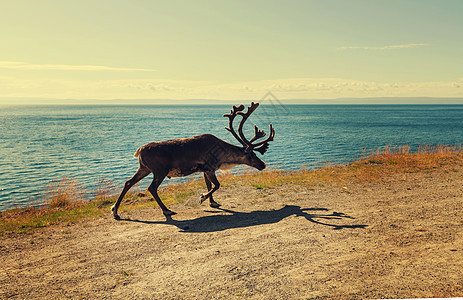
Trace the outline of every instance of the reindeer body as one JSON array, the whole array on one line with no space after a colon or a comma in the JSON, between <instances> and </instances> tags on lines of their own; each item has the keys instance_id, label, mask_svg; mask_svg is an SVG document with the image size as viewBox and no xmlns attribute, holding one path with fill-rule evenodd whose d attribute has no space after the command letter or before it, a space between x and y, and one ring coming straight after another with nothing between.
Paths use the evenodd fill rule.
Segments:
<instances>
[{"instance_id":1,"label":"reindeer body","mask_svg":"<svg viewBox=\"0 0 463 300\"><path fill-rule=\"evenodd\" d=\"M261 170L265 168L265 164L256 157L258 160L248 160L244 154L242 148L228 143L210 134L204 134L195 137L176 139L167 141L150 143L141 147L135 152L134 157L138 157L140 165L150 169L153 174L156 169L168 170L167 177L181 177L190 175L197 172L208 172L215 171L219 169L228 169L241 164L246 164Z\"/></svg>"},{"instance_id":2,"label":"reindeer body","mask_svg":"<svg viewBox=\"0 0 463 300\"><path fill-rule=\"evenodd\" d=\"M164 205L157 193L158 187L166 177L181 177L190 175L197 172L203 172L208 192L201 196L201 204L204 200L209 199L211 208L221 206L214 201L212 195L220 186L215 174L218 169L228 169L241 164L245 164L262 171L266 166L264 162L257 157L253 150L264 154L268 147L268 142L273 140L274 132L270 125L270 136L264 141L254 144L252 142L264 136L264 132L259 130L255 126L256 136L249 142L242 133L242 126L251 113L257 108L258 104L252 103L245 115L242 111L245 106L233 107L231 114L226 115L230 120L230 128L227 128L232 134L244 147L240 147L230 144L210 134L205 134L188 138L175 139L166 141L150 143L141 147L135 152L134 157L139 158L139 168L133 177L126 182L118 199L111 209L116 220L120 218L117 212L119 206L124 196L131 187L149 174L153 173L153 180L148 189L166 216L175 214ZM239 136L234 130L232 124L237 114L243 117L239 127Z\"/></svg>"}]
</instances>

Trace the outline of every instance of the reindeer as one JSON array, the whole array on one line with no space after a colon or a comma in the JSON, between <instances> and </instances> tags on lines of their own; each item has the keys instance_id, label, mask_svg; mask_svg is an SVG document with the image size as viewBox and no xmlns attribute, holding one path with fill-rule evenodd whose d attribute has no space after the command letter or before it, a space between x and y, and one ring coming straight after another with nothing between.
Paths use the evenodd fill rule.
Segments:
<instances>
[{"instance_id":1,"label":"reindeer","mask_svg":"<svg viewBox=\"0 0 463 300\"><path fill-rule=\"evenodd\" d=\"M245 137L243 131L243 126L246 121L260 104L252 102L250 107L244 113L245 105L234 106L230 113L223 116L229 118L229 128L225 128L238 140L242 147L230 144L210 134L205 134L188 138L183 138L159 142L153 142L141 147L135 152L134 157L139 159L139 168L133 177L126 182L122 191L116 202L111 208L113 215L116 220L120 218L117 212L122 199L131 187L152 172L154 178L148 189L162 210L163 214L167 216L176 214L165 206L158 195L157 189L165 178L186 176L198 172L203 172L206 185L208 192L201 195L201 203L208 199L211 207L216 208L221 206L213 200L213 193L221 186L214 172L220 169L225 170L243 164L262 170L267 166L254 152L255 150L263 155L268 149L268 143L274 139L275 131L270 123L270 133L264 141L255 142L259 139L264 138L266 134L255 125L255 136L250 141ZM242 117L237 134L233 127L233 121L238 114Z\"/></svg>"}]
</instances>

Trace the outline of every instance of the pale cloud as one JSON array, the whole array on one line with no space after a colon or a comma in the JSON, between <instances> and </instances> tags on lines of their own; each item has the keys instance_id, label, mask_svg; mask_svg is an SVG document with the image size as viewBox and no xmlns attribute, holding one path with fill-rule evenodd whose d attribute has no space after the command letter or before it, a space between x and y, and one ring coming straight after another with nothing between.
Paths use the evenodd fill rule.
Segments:
<instances>
[{"instance_id":1,"label":"pale cloud","mask_svg":"<svg viewBox=\"0 0 463 300\"><path fill-rule=\"evenodd\" d=\"M147 72L151 72L156 71L152 69L134 68L113 67L109 66L89 65L76 65L54 64L32 64L24 62L0 61L0 69L5 69L28 70L44 70L67 71L127 71L131 72L138 71Z\"/></svg>"},{"instance_id":2,"label":"pale cloud","mask_svg":"<svg viewBox=\"0 0 463 300\"><path fill-rule=\"evenodd\" d=\"M341 51L345 50L349 50L353 49L353 50L357 49L364 50L376 50L374 51L381 50L391 50L406 49L423 47L430 46L430 44L422 43L413 43L409 44L402 44L396 45L378 46L345 46L337 48L337 50L341 50Z\"/></svg>"},{"instance_id":3,"label":"pale cloud","mask_svg":"<svg viewBox=\"0 0 463 300\"><path fill-rule=\"evenodd\" d=\"M463 85L463 81L439 82L380 82L355 80L339 78L287 78L289 79L268 80L231 84L215 86L215 89L224 93L230 92L230 96L226 99L241 98L245 98L258 99L268 91L271 91L281 99L324 99L347 98L384 97L463 97L463 91L459 86ZM241 87L246 86L246 90Z\"/></svg>"},{"instance_id":4,"label":"pale cloud","mask_svg":"<svg viewBox=\"0 0 463 300\"><path fill-rule=\"evenodd\" d=\"M349 98L390 97L463 97L463 79L445 82L382 82L366 81L338 78L288 78L271 80L249 81L230 83L224 83L208 81L147 79L113 80L101 80L95 81L43 78L34 80L30 79L26 80L12 77L0 77L0 98L28 97L32 98L75 99L93 99L98 100L121 99L187 99L258 100L269 91L273 93L280 99L326 99Z\"/></svg>"}]
</instances>

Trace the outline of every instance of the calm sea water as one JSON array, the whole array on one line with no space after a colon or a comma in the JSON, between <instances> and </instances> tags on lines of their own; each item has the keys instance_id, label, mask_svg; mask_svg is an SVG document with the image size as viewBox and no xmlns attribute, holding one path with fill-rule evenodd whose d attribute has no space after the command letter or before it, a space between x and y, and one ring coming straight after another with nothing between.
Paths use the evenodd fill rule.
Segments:
<instances>
[{"instance_id":1,"label":"calm sea water","mask_svg":"<svg viewBox=\"0 0 463 300\"><path fill-rule=\"evenodd\" d=\"M57 106L0 108L0 210L31 203L43 194L46 184L64 177L76 179L84 188L91 190L102 177L121 186L137 169L138 161L132 157L137 148L149 142L209 133L237 145L233 138L225 129L229 121L221 115L229 112L232 106ZM447 144L461 144L463 140L463 105L298 105L278 106L266 104L260 106L248 121L248 135L253 135L253 123L268 131L268 123L272 122L276 132L275 140L271 144L269 150L263 157L268 166L288 170L298 169L302 166L314 167L323 162L343 162L360 157L364 149L371 150L387 145L395 146L407 144L414 149L420 145ZM142 186L146 186L151 179L142 180Z\"/></svg>"}]
</instances>

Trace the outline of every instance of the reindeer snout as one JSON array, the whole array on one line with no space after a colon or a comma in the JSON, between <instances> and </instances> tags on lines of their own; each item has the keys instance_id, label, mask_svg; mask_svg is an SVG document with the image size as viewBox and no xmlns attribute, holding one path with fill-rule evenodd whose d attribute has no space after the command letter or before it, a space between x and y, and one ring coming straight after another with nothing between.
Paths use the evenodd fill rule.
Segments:
<instances>
[{"instance_id":1,"label":"reindeer snout","mask_svg":"<svg viewBox=\"0 0 463 300\"><path fill-rule=\"evenodd\" d=\"M265 169L266 168L266 164L264 163L262 163L258 165L257 168L260 172L261 171Z\"/></svg>"}]
</instances>

